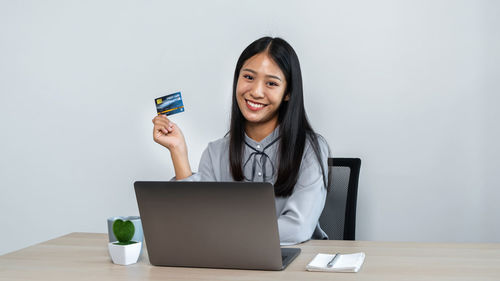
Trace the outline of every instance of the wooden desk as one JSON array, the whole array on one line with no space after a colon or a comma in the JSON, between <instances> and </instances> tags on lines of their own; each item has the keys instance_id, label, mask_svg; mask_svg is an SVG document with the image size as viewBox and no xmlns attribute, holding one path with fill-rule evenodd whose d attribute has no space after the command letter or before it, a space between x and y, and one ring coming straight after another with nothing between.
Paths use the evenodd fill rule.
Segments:
<instances>
[{"instance_id":1,"label":"wooden desk","mask_svg":"<svg viewBox=\"0 0 500 281\"><path fill-rule=\"evenodd\" d=\"M71 234L14 252L0 256L0 280L14 281L19 280L155 280L285 280L289 281L298 280L446 280L500 280L500 244L472 243L421 243L349 241L312 241L299 245L303 252L283 271L263 271L162 267L150 266L145 249L137 264L126 266L112 264L107 248L107 234L84 233L71 233ZM307 272L304 266L318 253L349 253L363 251L366 255L365 263L359 273L337 273Z\"/></svg>"}]
</instances>

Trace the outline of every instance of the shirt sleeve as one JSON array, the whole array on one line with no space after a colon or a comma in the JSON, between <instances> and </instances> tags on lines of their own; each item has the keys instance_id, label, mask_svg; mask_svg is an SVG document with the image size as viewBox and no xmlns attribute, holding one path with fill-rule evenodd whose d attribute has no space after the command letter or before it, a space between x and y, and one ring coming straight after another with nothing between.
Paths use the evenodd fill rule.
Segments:
<instances>
[{"instance_id":1,"label":"shirt sleeve","mask_svg":"<svg viewBox=\"0 0 500 281\"><path fill-rule=\"evenodd\" d=\"M293 192L287 199L284 207L278 218L278 223L280 239L282 245L290 245L300 243L310 239L317 225L325 203L327 192L324 179L328 179L328 165L329 149L325 140L318 136L320 149L321 163L319 163L314 151L310 145L306 146L303 158L299 172L299 176Z\"/></svg>"}]
</instances>

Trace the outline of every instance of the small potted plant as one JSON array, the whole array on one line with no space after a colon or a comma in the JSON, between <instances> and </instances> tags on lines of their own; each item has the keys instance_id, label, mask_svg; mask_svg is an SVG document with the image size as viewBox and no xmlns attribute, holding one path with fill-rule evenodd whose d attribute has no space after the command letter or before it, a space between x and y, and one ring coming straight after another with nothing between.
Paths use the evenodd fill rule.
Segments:
<instances>
[{"instance_id":1,"label":"small potted plant","mask_svg":"<svg viewBox=\"0 0 500 281\"><path fill-rule=\"evenodd\" d=\"M134 224L129 220L124 221L120 219L116 219L113 224L113 232L115 236L118 241L114 242L110 242L108 245L109 252L113 262L120 265L127 265L131 264L136 263L139 257L141 250L142 243L135 241L131 241L132 237L134 236L135 230Z\"/></svg>"}]
</instances>

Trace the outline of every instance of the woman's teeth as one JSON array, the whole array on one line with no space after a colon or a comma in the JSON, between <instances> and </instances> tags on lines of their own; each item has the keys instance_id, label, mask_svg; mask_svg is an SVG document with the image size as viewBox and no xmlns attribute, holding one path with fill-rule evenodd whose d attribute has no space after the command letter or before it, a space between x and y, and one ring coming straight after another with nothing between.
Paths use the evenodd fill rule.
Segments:
<instances>
[{"instance_id":1,"label":"woman's teeth","mask_svg":"<svg viewBox=\"0 0 500 281\"><path fill-rule=\"evenodd\" d=\"M261 108L265 106L263 104L259 104L251 102L252 101L247 101L247 103L251 106L257 108Z\"/></svg>"}]
</instances>

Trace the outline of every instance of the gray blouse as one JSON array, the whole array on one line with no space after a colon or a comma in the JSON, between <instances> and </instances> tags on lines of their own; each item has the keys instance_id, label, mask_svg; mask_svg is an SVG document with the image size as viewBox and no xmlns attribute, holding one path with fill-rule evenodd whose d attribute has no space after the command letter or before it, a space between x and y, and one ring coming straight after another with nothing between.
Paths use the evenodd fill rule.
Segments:
<instances>
[{"instance_id":1,"label":"gray blouse","mask_svg":"<svg viewBox=\"0 0 500 281\"><path fill-rule=\"evenodd\" d=\"M318 221L325 203L327 192L324 179L328 179L328 166L329 148L327 142L318 134L318 139L321 150L320 154L322 161L323 171L308 139L306 143L299 172L299 176L293 192L289 197L275 197L276 211L281 245L290 245L303 242L310 239L328 239L327 235L321 228ZM274 184L277 178L279 137L279 125L274 131L260 142L256 142L245 134L245 141L243 169L243 173L246 181L264 181ZM198 172L181 181L233 181L229 163L229 136L210 142L202 154L199 166Z\"/></svg>"}]
</instances>

